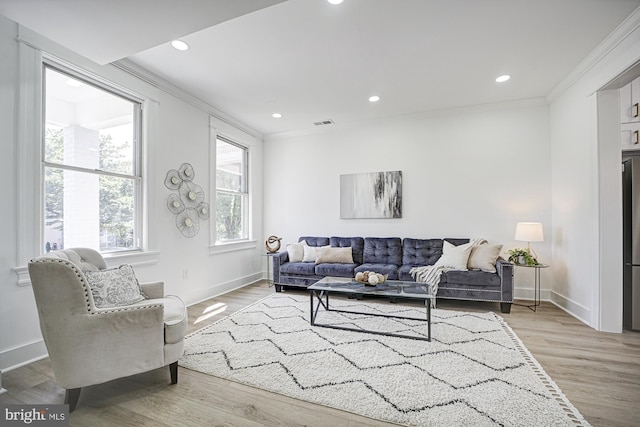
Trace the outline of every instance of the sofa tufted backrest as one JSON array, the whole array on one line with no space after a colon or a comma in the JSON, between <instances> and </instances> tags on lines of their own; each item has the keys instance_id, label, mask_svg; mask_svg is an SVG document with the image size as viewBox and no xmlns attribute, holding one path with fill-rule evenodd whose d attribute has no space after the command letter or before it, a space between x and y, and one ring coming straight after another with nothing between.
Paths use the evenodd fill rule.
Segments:
<instances>
[{"instance_id":1,"label":"sofa tufted backrest","mask_svg":"<svg viewBox=\"0 0 640 427\"><path fill-rule=\"evenodd\" d=\"M330 244L330 240L328 237L308 236L301 236L298 241L299 242L304 241L302 240L306 241L307 245L310 246L316 247L327 246Z\"/></svg>"},{"instance_id":2,"label":"sofa tufted backrest","mask_svg":"<svg viewBox=\"0 0 640 427\"><path fill-rule=\"evenodd\" d=\"M442 256L443 250L443 239L423 239L403 238L403 265L419 266L432 265Z\"/></svg>"},{"instance_id":3,"label":"sofa tufted backrest","mask_svg":"<svg viewBox=\"0 0 640 427\"><path fill-rule=\"evenodd\" d=\"M402 265L402 248L401 239L396 237L390 238L366 237L364 241L364 263L370 263Z\"/></svg>"},{"instance_id":4,"label":"sofa tufted backrest","mask_svg":"<svg viewBox=\"0 0 640 427\"><path fill-rule=\"evenodd\" d=\"M332 236L330 239L330 245L333 247L352 247L352 254L354 263L359 264L363 264L364 246L364 239L361 237L340 237Z\"/></svg>"}]
</instances>

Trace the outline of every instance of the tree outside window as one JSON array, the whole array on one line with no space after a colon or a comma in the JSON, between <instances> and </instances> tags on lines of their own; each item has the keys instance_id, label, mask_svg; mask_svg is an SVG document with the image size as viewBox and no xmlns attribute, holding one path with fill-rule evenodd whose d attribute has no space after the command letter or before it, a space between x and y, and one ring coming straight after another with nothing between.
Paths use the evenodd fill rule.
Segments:
<instances>
[{"instance_id":1,"label":"tree outside window","mask_svg":"<svg viewBox=\"0 0 640 427\"><path fill-rule=\"evenodd\" d=\"M218 137L216 143L216 242L224 242L247 239L248 235L247 228L247 200L248 196L247 185L247 148L241 146L225 139Z\"/></svg>"},{"instance_id":2,"label":"tree outside window","mask_svg":"<svg viewBox=\"0 0 640 427\"><path fill-rule=\"evenodd\" d=\"M138 202L141 177L137 175L139 151L138 147L141 111L140 103L62 71L46 66L44 70L45 103L43 165L44 187L44 247L46 251L69 247L86 246L105 252L137 249L139 245L138 220L139 215Z\"/></svg>"}]
</instances>

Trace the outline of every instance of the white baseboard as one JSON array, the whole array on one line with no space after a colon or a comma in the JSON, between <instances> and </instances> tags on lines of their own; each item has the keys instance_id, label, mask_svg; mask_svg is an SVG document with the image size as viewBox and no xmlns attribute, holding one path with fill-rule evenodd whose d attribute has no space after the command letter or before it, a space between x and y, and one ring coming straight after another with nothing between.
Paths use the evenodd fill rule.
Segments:
<instances>
[{"instance_id":1,"label":"white baseboard","mask_svg":"<svg viewBox=\"0 0 640 427\"><path fill-rule=\"evenodd\" d=\"M589 308L582 305L562 295L555 292L553 292L549 301L561 309L582 322L588 326L593 327L587 319L591 319L591 311Z\"/></svg>"},{"instance_id":2,"label":"white baseboard","mask_svg":"<svg viewBox=\"0 0 640 427\"><path fill-rule=\"evenodd\" d=\"M534 290L530 288L514 288L514 299L529 300L534 300ZM551 291L542 289L540 291L540 301L550 301L551 297Z\"/></svg>"},{"instance_id":3,"label":"white baseboard","mask_svg":"<svg viewBox=\"0 0 640 427\"><path fill-rule=\"evenodd\" d=\"M184 299L188 307L196 304L243 287L261 280L263 280L263 274L259 273L255 273L250 275L214 286L201 289L196 292L187 295Z\"/></svg>"},{"instance_id":4,"label":"white baseboard","mask_svg":"<svg viewBox=\"0 0 640 427\"><path fill-rule=\"evenodd\" d=\"M27 344L0 352L0 369L6 372L34 362L42 359L48 356L47 350L43 340L41 339Z\"/></svg>"},{"instance_id":5,"label":"white baseboard","mask_svg":"<svg viewBox=\"0 0 640 427\"><path fill-rule=\"evenodd\" d=\"M568 298L553 291L541 289L540 294L540 300L550 302L577 319L589 326L593 327L587 319L591 318L591 313L590 309ZM530 288L514 288L514 299L527 300L534 301L534 290Z\"/></svg>"},{"instance_id":6,"label":"white baseboard","mask_svg":"<svg viewBox=\"0 0 640 427\"><path fill-rule=\"evenodd\" d=\"M7 390L2 387L2 372L3 372L0 368L0 394L2 394L6 392Z\"/></svg>"}]
</instances>

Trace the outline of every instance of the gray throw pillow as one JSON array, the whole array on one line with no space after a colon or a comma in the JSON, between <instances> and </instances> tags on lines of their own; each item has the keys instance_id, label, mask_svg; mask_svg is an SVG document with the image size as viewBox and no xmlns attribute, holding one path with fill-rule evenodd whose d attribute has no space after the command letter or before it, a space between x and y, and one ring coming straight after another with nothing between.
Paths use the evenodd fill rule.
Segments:
<instances>
[{"instance_id":1,"label":"gray throw pillow","mask_svg":"<svg viewBox=\"0 0 640 427\"><path fill-rule=\"evenodd\" d=\"M96 271L85 271L84 273L90 287L96 307L101 308L107 308L124 306L136 303L147 299L142 291L133 269L131 265L125 264L118 267Z\"/></svg>"}]
</instances>

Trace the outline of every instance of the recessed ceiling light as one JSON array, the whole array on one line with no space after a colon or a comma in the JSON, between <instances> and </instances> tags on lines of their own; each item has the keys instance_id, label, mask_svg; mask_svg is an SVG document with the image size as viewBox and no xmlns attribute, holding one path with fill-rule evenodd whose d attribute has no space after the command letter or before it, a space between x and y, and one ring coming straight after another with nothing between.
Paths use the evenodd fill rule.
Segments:
<instances>
[{"instance_id":1,"label":"recessed ceiling light","mask_svg":"<svg viewBox=\"0 0 640 427\"><path fill-rule=\"evenodd\" d=\"M369 102L378 102L380 100L380 96L376 95L374 95L369 97Z\"/></svg>"},{"instance_id":2,"label":"recessed ceiling light","mask_svg":"<svg viewBox=\"0 0 640 427\"><path fill-rule=\"evenodd\" d=\"M176 49L181 51L185 51L189 49L189 45L185 42L181 40L173 40L171 43L172 46Z\"/></svg>"},{"instance_id":3,"label":"recessed ceiling light","mask_svg":"<svg viewBox=\"0 0 640 427\"><path fill-rule=\"evenodd\" d=\"M282 116L282 114L280 113L273 113L272 116L274 118L281 118Z\"/></svg>"},{"instance_id":4,"label":"recessed ceiling light","mask_svg":"<svg viewBox=\"0 0 640 427\"><path fill-rule=\"evenodd\" d=\"M504 75L502 75L496 78L496 82L500 83L508 81L511 77L510 75L506 74Z\"/></svg>"},{"instance_id":5,"label":"recessed ceiling light","mask_svg":"<svg viewBox=\"0 0 640 427\"><path fill-rule=\"evenodd\" d=\"M329 3L335 5L341 4L344 1L342 0L328 0Z\"/></svg>"}]
</instances>

